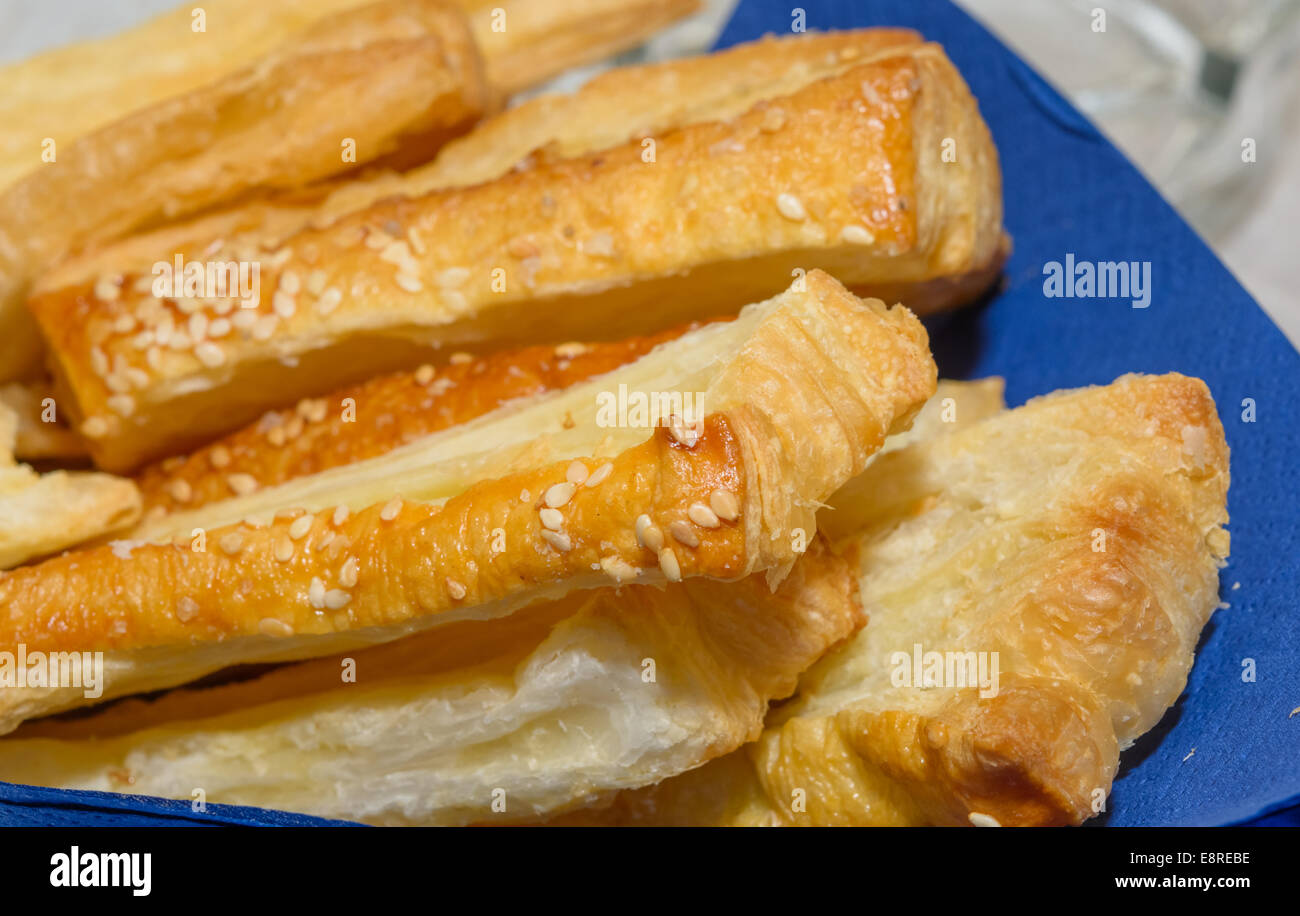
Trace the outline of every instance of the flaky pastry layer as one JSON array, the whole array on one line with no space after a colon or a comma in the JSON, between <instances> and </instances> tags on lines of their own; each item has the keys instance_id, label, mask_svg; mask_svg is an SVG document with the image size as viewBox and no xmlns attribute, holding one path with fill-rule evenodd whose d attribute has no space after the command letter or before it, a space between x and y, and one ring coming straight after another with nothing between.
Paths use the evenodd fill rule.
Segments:
<instances>
[{"instance_id":1,"label":"flaky pastry layer","mask_svg":"<svg viewBox=\"0 0 1300 916\"><path fill-rule=\"evenodd\" d=\"M725 759L655 787L623 795L612 808L574 816L581 822L829 825L1076 824L1102 810L1122 749L1156 724L1184 687L1199 634L1218 602L1218 570L1227 553L1228 451L1210 393L1199 379L1127 376L1109 386L1058 393L960 430L877 457L855 502L841 501L838 512L855 512L861 528L838 543L856 563L867 628L805 673L795 696L771 715L760 741ZM997 675L971 687L952 683L946 653L957 653L974 675L981 652L998 659ZM915 675L927 652L941 653L940 669Z\"/></svg>"},{"instance_id":2,"label":"flaky pastry layer","mask_svg":"<svg viewBox=\"0 0 1300 916\"><path fill-rule=\"evenodd\" d=\"M385 641L456 620L505 616L534 601L604 584L659 583L697 576L734 580L764 570L775 585L816 532L814 508L863 467L888 434L904 426L934 390L935 372L923 326L905 309L857 299L829 276L814 271L797 287L726 322L690 332L631 364L576 388L524 401L395 451L260 493L158 520L176 541L122 541L0 575L0 644L54 651L107 651L106 697L171 686L236 663L302 658ZM593 419L592 392L639 389L638 378L668 389L698 379L706 380L702 427L659 426L647 440L646 430ZM0 727L85 701L76 689L32 687L3 691Z\"/></svg>"},{"instance_id":3,"label":"flaky pastry layer","mask_svg":"<svg viewBox=\"0 0 1300 916\"><path fill-rule=\"evenodd\" d=\"M526 341L621 337L695 318L705 302L711 314L769 294L810 269L823 266L851 287L900 289L996 268L1000 261L1000 193L995 154L970 93L939 48L927 44L853 67L721 123L695 124L656 138L653 162L639 141L586 157L542 164L482 185L385 202L288 239L278 256L262 259L262 304L221 340L185 341L164 351L149 343L162 327L171 345L185 316L125 284L121 300L106 304L81 287L49 293L30 302L57 358L58 377L99 465L117 470L200 441L278 401L312 395L385 367L423 362L433 345L488 348ZM943 137L957 138L957 162L940 161ZM122 314L143 323L130 335L115 331Z\"/></svg>"}]
</instances>

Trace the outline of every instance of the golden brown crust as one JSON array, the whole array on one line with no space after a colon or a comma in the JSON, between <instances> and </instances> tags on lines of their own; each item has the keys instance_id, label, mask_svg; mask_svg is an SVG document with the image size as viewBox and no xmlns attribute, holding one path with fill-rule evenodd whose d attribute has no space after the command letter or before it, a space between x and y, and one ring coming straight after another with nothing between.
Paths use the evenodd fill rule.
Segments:
<instances>
[{"instance_id":1,"label":"golden brown crust","mask_svg":"<svg viewBox=\"0 0 1300 916\"><path fill-rule=\"evenodd\" d=\"M772 293L802 271L823 265L853 288L984 268L999 242L1000 211L994 175L974 199L957 178L937 185L914 144L936 126L916 124L914 105L951 126L966 120L972 133L988 138L964 84L938 48L925 46L846 71L722 124L699 124L658 137L654 164L643 161L641 144L633 143L589 157L546 164L483 185L383 203L287 240L276 265L262 259L262 303L256 311L264 339L248 328L200 348L162 350L150 366L148 340L112 330L121 314L166 330L188 319L176 306L144 302L129 280L119 301L101 303L87 287L48 293L31 301L57 359L57 369L100 466L120 469L208 437L233 423L247 422L270 401L313 395L387 365L415 364L425 358L427 344L498 347L512 342L625 336L691 319L706 302L711 313ZM99 347L112 374L120 357L129 390L116 396L91 360ZM301 292L277 314L270 299L281 284L297 290L307 276L318 276L319 295Z\"/></svg>"},{"instance_id":2,"label":"golden brown crust","mask_svg":"<svg viewBox=\"0 0 1300 916\"><path fill-rule=\"evenodd\" d=\"M418 502L387 466L356 463L322 491L332 502L314 505L295 481L279 500L273 488L262 508L291 510L265 525L215 522L231 509L221 502L195 516L168 519L180 543L123 542L70 555L0 577L0 645L110 651L111 696L177 684L232 663L307 657L403 636L446 621L506 615L535 600L608 583L672 581L697 576L731 580L764 570L775 585L815 533L814 508L867 462L888 434L906 422L934 390L935 371L922 325L907 310L859 300L826 275L813 272L799 288L746 311L736 322L704 327L591 384L614 389L640 363L653 361L662 382L683 352L712 372L702 436L697 442L686 429L659 427L648 440L636 427L622 432L608 460L585 458L592 452L548 451L555 432L547 428L524 448L527 469L505 474L494 464L473 472L445 502ZM37 713L84 702L76 691L5 691L4 728ZM468 438L491 454L493 442L526 424L518 410L477 426ZM575 430L576 443L608 438L617 430ZM415 456L421 474L442 474Z\"/></svg>"},{"instance_id":3,"label":"golden brown crust","mask_svg":"<svg viewBox=\"0 0 1300 916\"><path fill-rule=\"evenodd\" d=\"M0 384L0 405L14 412L17 422L12 453L21 460L35 460L50 459L68 461L88 458L88 454L84 440L67 425L65 416L59 412L48 381Z\"/></svg>"},{"instance_id":4,"label":"golden brown crust","mask_svg":"<svg viewBox=\"0 0 1300 916\"><path fill-rule=\"evenodd\" d=\"M213 84L138 111L58 149L56 163L28 174L0 195L0 324L6 331L0 370L11 378L26 371L35 351L27 335L9 334L6 328L27 322L19 302L31 277L70 251L236 199L252 190L298 187L393 154L421 161L483 114L489 102L482 64L462 12L438 0L384 0L321 20L260 61Z\"/></svg>"},{"instance_id":5,"label":"golden brown crust","mask_svg":"<svg viewBox=\"0 0 1300 916\"><path fill-rule=\"evenodd\" d=\"M1212 398L1200 380L1173 376L1128 376L1107 387L1059 393L960 431L880 456L863 476L879 485L862 489L861 529L840 543L857 561L868 628L806 672L796 696L771 717L762 739L730 761L622 798L608 811L574 815L583 822L827 824L1077 824L1101 810L1122 749L1154 725L1183 689L1199 633L1217 604L1218 568L1226 554L1227 450ZM895 652L911 657L915 647L935 652L996 652L1001 673L991 694L950 684L922 688L897 678Z\"/></svg>"},{"instance_id":6,"label":"golden brown crust","mask_svg":"<svg viewBox=\"0 0 1300 916\"><path fill-rule=\"evenodd\" d=\"M209 801L260 805L382 824L506 823L541 816L689 769L758 736L768 702L792 691L802 668L862 624L846 565L816 541L774 593L758 575L733 584L697 579L666 586L591 590L535 605L505 619L463 622L361 652L282 667L251 680L214 687L176 690L157 698L124 700L92 715L32 722L0 743L0 779L45 785L187 797L191 786L203 784ZM495 803L503 789L508 802L503 812ZM344 670L355 671L354 682L340 682Z\"/></svg>"},{"instance_id":7,"label":"golden brown crust","mask_svg":"<svg viewBox=\"0 0 1300 916\"><path fill-rule=\"evenodd\" d=\"M192 509L231 497L230 476L246 473L264 487L380 455L425 436L480 417L507 402L561 389L635 360L659 344L695 328L689 324L657 334L618 341L530 347L450 361L436 370L431 364L412 372L391 373L279 411L270 411L253 424L182 457L173 457L146 467L135 477L150 518L178 509Z\"/></svg>"}]
</instances>

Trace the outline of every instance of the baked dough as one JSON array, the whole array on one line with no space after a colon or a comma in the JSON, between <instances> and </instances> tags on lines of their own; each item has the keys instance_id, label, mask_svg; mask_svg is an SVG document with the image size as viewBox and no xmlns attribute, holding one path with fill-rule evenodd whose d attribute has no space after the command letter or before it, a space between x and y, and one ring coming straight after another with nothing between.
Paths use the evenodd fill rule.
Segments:
<instances>
[{"instance_id":1,"label":"baked dough","mask_svg":"<svg viewBox=\"0 0 1300 916\"><path fill-rule=\"evenodd\" d=\"M469 422L511 402L563 389L631 362L698 325L690 324L655 335L588 344L579 342L522 348L476 357L464 354L436 369L430 364L409 372L393 373L279 410L267 412L255 423L184 456L175 456L146 467L136 476L149 520L233 498L230 480L236 474L256 482L258 488L273 487L320 472L377 457L435 433Z\"/></svg>"},{"instance_id":2,"label":"baked dough","mask_svg":"<svg viewBox=\"0 0 1300 916\"><path fill-rule=\"evenodd\" d=\"M187 312L137 292L129 276L119 299L102 302L91 288L76 287L36 296L30 303L56 358L56 378L99 466L124 471L149 458L177 452L254 418L261 410L389 369L426 361L432 346L496 348L514 343L626 337L733 308L781 289L804 271L822 266L854 288L882 287L914 306L931 308L955 299L929 295L939 286L985 285L1002 263L1000 184L992 143L966 86L937 45L906 47L753 108L728 122L695 124L656 138L654 163L643 161L644 146L637 141L588 157L545 163L482 185L385 202L291 237L261 264L262 302L241 327L220 340L176 341L174 331L196 314L218 318L213 305L193 299ZM939 161L943 137L956 138L956 163ZM130 334L115 330L124 315L138 324ZM161 331L171 345L164 350L148 343Z\"/></svg>"},{"instance_id":3,"label":"baked dough","mask_svg":"<svg viewBox=\"0 0 1300 916\"><path fill-rule=\"evenodd\" d=\"M897 49L921 44L921 37L908 29L868 29L766 38L709 55L605 71L571 93L546 94L522 103L487 119L449 144L429 163L402 172L374 169L285 194L272 194L82 252L40 277L36 290L49 291L93 281L103 275L148 271L158 259L170 259L176 251L197 252L219 239L254 252L259 244L277 248L279 241L309 225L321 227L344 215L389 197L422 195L442 189L475 185L541 162L576 157L692 124L728 120L762 101L793 93L808 84Z\"/></svg>"},{"instance_id":4,"label":"baked dough","mask_svg":"<svg viewBox=\"0 0 1300 916\"><path fill-rule=\"evenodd\" d=\"M879 456L866 472L860 500L841 501L836 514L855 513L859 530L837 544L856 563L867 628L805 673L795 696L772 714L760 740L725 759L648 789L623 794L612 808L575 815L575 821L599 823L873 825L968 824L1032 825L1077 824L1101 810L1122 750L1155 725L1183 689L1202 628L1218 603L1218 570L1227 554L1228 452L1212 398L1200 380L1170 376L1125 376L1109 386L1054 394L958 431ZM910 686L894 662L901 652L905 674L918 644L924 652L1000 653L997 695L981 698L978 688Z\"/></svg>"},{"instance_id":5,"label":"baked dough","mask_svg":"<svg viewBox=\"0 0 1300 916\"><path fill-rule=\"evenodd\" d=\"M76 461L88 459L88 453L83 439L66 424L64 415L58 412L50 386L45 382L26 382L0 385L0 404L12 411L17 419L12 451L17 458L25 460L45 460Z\"/></svg>"},{"instance_id":6,"label":"baked dough","mask_svg":"<svg viewBox=\"0 0 1300 916\"><path fill-rule=\"evenodd\" d=\"M94 132L56 147L57 160L33 171L0 193L0 371L7 380L28 373L39 352L21 301L33 276L76 248L178 218L261 189L300 187L363 163L398 156L405 162L423 161L451 137L463 132L488 109L489 97L481 60L462 12L438 0L385 0L320 20L254 64L216 82L137 111ZM103 295L120 295L111 276L97 286ZM36 147L32 147L32 163L40 164Z\"/></svg>"},{"instance_id":7,"label":"baked dough","mask_svg":"<svg viewBox=\"0 0 1300 916\"><path fill-rule=\"evenodd\" d=\"M29 466L15 462L14 445L21 427L17 413L0 402L0 570L127 528L140 517L141 497L131 481L106 474L57 471L41 474Z\"/></svg>"},{"instance_id":8,"label":"baked dough","mask_svg":"<svg viewBox=\"0 0 1300 916\"><path fill-rule=\"evenodd\" d=\"M769 700L790 694L800 671L861 623L847 566L815 542L774 594L760 575L734 584L695 579L660 589L644 585L576 592L502 620L463 623L356 653L283 667L250 681L203 689L176 689L156 699L128 699L87 717L34 721L0 743L0 779L23 783L188 798L201 785L209 802L249 804L380 824L506 823L538 817L605 797L620 788L643 785L689 769L758 737ZM350 668L355 684L341 679Z\"/></svg>"},{"instance_id":9,"label":"baked dough","mask_svg":"<svg viewBox=\"0 0 1300 916\"><path fill-rule=\"evenodd\" d=\"M445 623L504 616L543 598L607 584L658 583L698 576L732 580L765 570L771 585L780 581L816 530L814 509L859 470L890 432L904 427L934 390L935 372L923 327L907 309L860 301L830 277L813 271L795 288L728 321L690 332L625 367L560 392L524 400L387 454L152 522L137 537L175 536L176 542L121 541L0 575L0 645L52 651L106 651L107 697L173 686L235 663L303 658L385 641ZM631 415L603 426L599 393L620 392L697 392L697 427L677 420L646 435ZM66 688L16 688L0 692L0 729L8 731L24 719L85 702L80 691ZM642 514L659 534L647 536Z\"/></svg>"}]
</instances>

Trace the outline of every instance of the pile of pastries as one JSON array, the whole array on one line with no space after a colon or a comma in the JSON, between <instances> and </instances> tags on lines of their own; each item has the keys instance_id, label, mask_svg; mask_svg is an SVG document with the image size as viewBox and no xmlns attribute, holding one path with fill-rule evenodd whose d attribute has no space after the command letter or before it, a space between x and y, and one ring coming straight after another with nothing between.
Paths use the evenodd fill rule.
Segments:
<instances>
[{"instance_id":1,"label":"pile of pastries","mask_svg":"<svg viewBox=\"0 0 1300 916\"><path fill-rule=\"evenodd\" d=\"M920 315L963 306L990 290L1008 254L997 153L972 94L942 48L905 29L774 36L699 58L607 70L572 93L511 98L561 72L630 46L695 8L691 0L379 0L212 0L114 36L0 69L0 382L0 652L92 654L104 663L97 696L74 684L15 682L0 690L0 781L270 807L376 824L973 825L1077 824L1103 811L1121 750L1152 728L1182 691L1227 553L1228 450L1210 391L1193 377L1132 375L1005 409L1001 380L940 381ZM953 679L953 661L979 658L979 679Z\"/></svg>"}]
</instances>

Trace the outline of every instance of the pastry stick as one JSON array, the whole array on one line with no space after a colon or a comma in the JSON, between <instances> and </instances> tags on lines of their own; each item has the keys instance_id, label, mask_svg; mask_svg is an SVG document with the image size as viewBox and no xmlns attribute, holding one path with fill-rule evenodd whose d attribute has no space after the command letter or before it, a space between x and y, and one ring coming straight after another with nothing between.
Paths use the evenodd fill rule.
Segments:
<instances>
[{"instance_id":1,"label":"pastry stick","mask_svg":"<svg viewBox=\"0 0 1300 916\"><path fill-rule=\"evenodd\" d=\"M780 582L815 531L815 507L861 469L889 433L904 426L934 390L935 370L924 330L910 311L859 300L826 275L814 271L788 292L743 312L737 319L688 333L627 366L560 392L524 400L386 454L152 522L136 536L172 541L120 541L0 576L0 644L61 651L106 651L106 697L176 685L231 664L304 658L389 640L453 621L502 617L544 598L608 584L654 584L701 576L732 580L765 570L770 584ZM61 687L7 689L0 698L0 729L9 730L23 719L84 703L81 692ZM694 409L669 415L614 406L629 393L666 393ZM643 423L667 420L648 435Z\"/></svg>"},{"instance_id":2,"label":"pastry stick","mask_svg":"<svg viewBox=\"0 0 1300 916\"><path fill-rule=\"evenodd\" d=\"M55 460L64 461L85 460L88 456L83 438L67 425L65 417L58 410L49 385L39 382L0 384L0 405L13 411L17 422L13 445L13 456L25 460Z\"/></svg>"},{"instance_id":3,"label":"pastry stick","mask_svg":"<svg viewBox=\"0 0 1300 916\"><path fill-rule=\"evenodd\" d=\"M766 296L813 268L824 268L855 289L879 288L921 307L950 301L953 290L981 288L1001 265L1000 198L994 152L972 97L940 49L927 45L854 68L753 108L728 122L697 124L658 137L652 162L639 142L509 175L487 184L380 203L340 219L328 228L301 231L260 261L262 299L218 340L176 334L187 314L136 289L138 277L128 277L118 299L106 302L85 287L37 296L30 302L54 353L57 377L99 466L123 470L207 439L275 404L319 393L381 369L425 361L432 346L498 348L516 342L621 337L669 326ZM966 154L953 163L940 162L942 140L952 137ZM190 299L190 314L217 315L217 305ZM208 256L219 261L234 256L218 247Z\"/></svg>"},{"instance_id":4,"label":"pastry stick","mask_svg":"<svg viewBox=\"0 0 1300 916\"><path fill-rule=\"evenodd\" d=\"M1199 635L1218 602L1218 570L1227 554L1228 452L1213 400L1200 380L1170 375L1124 377L1109 386L1057 393L971 426L877 457L853 500L837 498L837 514L853 514L859 527L836 546L855 562L868 627L805 673L795 696L772 715L758 742L718 762L652 788L622 795L614 806L574 817L596 823L848 825L1054 825L1079 823L1103 810L1121 751L1154 726L1184 688Z\"/></svg>"},{"instance_id":5,"label":"pastry stick","mask_svg":"<svg viewBox=\"0 0 1300 916\"><path fill-rule=\"evenodd\" d=\"M483 114L489 102L480 59L462 12L438 0L383 0L322 19L254 64L216 82L140 110L58 148L56 160L29 173L0 194L0 330L4 331L0 370L10 379L27 371L38 353L19 302L32 275L80 246L111 239L229 201L256 190L299 187L374 160L399 155L405 161L421 161Z\"/></svg>"},{"instance_id":6,"label":"pastry stick","mask_svg":"<svg viewBox=\"0 0 1300 916\"><path fill-rule=\"evenodd\" d=\"M460 623L359 652L282 667L253 680L207 688L180 688L155 699L128 699L87 717L33 721L0 743L0 779L24 783L187 798L201 785L210 802L250 804L378 824L508 823L540 817L607 797L621 788L645 785L697 766L758 736L769 700L789 695L800 671L861 623L847 566L816 541L774 593L760 575L731 584L694 578L662 588L643 585L575 592L499 621ZM356 672L352 683L340 680L344 670Z\"/></svg>"},{"instance_id":7,"label":"pastry stick","mask_svg":"<svg viewBox=\"0 0 1300 916\"><path fill-rule=\"evenodd\" d=\"M472 131L448 143L431 162L403 172L376 170L219 209L81 252L40 277L35 289L42 293L125 273L147 273L157 261L169 261L177 251L194 258L219 239L243 257L256 257L258 245L273 251L283 239L308 226L324 227L345 214L394 196L414 197L447 188L464 187L496 179L516 168L578 156L692 124L731 119L762 101L786 95L819 80L876 57L921 44L919 34L904 29L870 29L761 39L709 55L605 71L573 93L542 95L482 121Z\"/></svg>"}]
</instances>

